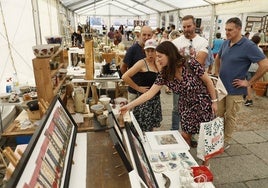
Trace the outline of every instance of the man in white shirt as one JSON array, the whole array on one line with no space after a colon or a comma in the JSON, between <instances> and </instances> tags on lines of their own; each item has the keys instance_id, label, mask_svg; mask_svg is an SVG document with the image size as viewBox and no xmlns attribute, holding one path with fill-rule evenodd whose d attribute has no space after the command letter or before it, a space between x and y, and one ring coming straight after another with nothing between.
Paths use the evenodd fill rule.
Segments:
<instances>
[{"instance_id":1,"label":"man in white shirt","mask_svg":"<svg viewBox=\"0 0 268 188\"><path fill-rule=\"evenodd\" d=\"M198 62L204 66L205 66L206 59L208 55L208 42L206 39L195 33L196 27L195 18L191 15L187 15L182 18L183 35L177 38L172 41L176 46L181 54L182 55L195 57ZM175 94L173 94L173 101L172 122L172 130L178 130L179 128L180 117L178 113L178 101L179 95Z\"/></svg>"}]
</instances>

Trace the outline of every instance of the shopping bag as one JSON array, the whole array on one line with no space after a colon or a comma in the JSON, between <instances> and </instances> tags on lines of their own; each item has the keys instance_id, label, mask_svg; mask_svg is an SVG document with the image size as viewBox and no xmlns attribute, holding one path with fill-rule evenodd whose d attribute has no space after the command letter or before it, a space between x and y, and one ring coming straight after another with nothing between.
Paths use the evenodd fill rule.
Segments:
<instances>
[{"instance_id":1,"label":"shopping bag","mask_svg":"<svg viewBox=\"0 0 268 188\"><path fill-rule=\"evenodd\" d=\"M224 149L224 121L222 117L216 117L216 118L209 122L202 122L200 125L199 137L198 141L197 150L197 157L204 161L209 159L216 155L223 153Z\"/></svg>"},{"instance_id":2,"label":"shopping bag","mask_svg":"<svg viewBox=\"0 0 268 188\"><path fill-rule=\"evenodd\" d=\"M209 168L206 166L192 166L191 169L192 169L192 173L194 178L194 181L197 183L208 182L212 182L213 180L213 175Z\"/></svg>"},{"instance_id":3,"label":"shopping bag","mask_svg":"<svg viewBox=\"0 0 268 188\"><path fill-rule=\"evenodd\" d=\"M214 84L215 88L217 92L217 96L219 102L221 100L226 96L227 96L228 93L220 78L221 77L215 77L217 76L210 75L210 77L212 80Z\"/></svg>"}]
</instances>

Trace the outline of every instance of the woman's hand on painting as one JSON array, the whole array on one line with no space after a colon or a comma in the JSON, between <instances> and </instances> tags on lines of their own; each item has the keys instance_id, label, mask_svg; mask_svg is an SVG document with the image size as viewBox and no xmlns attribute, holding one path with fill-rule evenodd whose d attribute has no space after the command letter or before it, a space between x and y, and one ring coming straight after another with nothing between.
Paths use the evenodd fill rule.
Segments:
<instances>
[{"instance_id":1,"label":"woman's hand on painting","mask_svg":"<svg viewBox=\"0 0 268 188\"><path fill-rule=\"evenodd\" d=\"M119 110L120 114L124 115L129 109L128 110L128 105L126 105L122 106Z\"/></svg>"}]
</instances>

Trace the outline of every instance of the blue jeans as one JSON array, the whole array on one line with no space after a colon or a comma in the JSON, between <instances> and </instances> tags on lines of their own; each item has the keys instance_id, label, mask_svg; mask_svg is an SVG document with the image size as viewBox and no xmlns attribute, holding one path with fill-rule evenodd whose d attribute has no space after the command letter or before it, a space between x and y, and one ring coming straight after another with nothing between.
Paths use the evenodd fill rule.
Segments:
<instances>
[{"instance_id":1,"label":"blue jeans","mask_svg":"<svg viewBox=\"0 0 268 188\"><path fill-rule=\"evenodd\" d=\"M180 118L178 110L178 104L179 94L177 94L173 93L173 103L172 118L172 125L171 130L177 130L181 129L180 126Z\"/></svg>"}]
</instances>

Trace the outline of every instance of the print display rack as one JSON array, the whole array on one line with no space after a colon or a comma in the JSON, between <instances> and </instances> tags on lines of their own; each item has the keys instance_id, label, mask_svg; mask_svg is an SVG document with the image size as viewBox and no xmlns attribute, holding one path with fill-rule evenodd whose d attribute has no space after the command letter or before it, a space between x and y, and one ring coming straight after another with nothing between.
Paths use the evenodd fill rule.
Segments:
<instances>
[{"instance_id":1,"label":"print display rack","mask_svg":"<svg viewBox=\"0 0 268 188\"><path fill-rule=\"evenodd\" d=\"M24 188L37 187L68 187L69 183L72 164L75 144L77 131L77 126L69 113L64 106L60 98L55 96L46 114L44 115L38 128L34 134L23 155L7 184L7 188L20 187Z\"/></svg>"}]
</instances>

